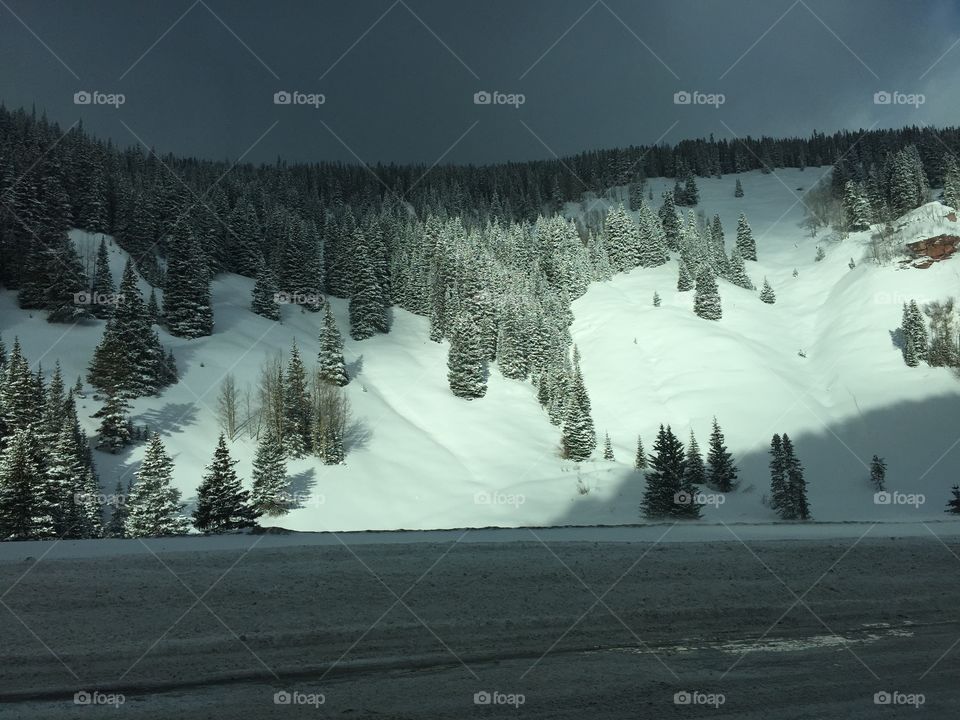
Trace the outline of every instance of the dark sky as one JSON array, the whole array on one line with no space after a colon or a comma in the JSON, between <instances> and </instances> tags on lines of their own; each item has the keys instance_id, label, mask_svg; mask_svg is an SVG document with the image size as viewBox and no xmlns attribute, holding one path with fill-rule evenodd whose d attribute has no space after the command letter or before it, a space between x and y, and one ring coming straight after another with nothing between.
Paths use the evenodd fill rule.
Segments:
<instances>
[{"instance_id":1,"label":"dark sky","mask_svg":"<svg viewBox=\"0 0 960 720\"><path fill-rule=\"evenodd\" d=\"M478 163L551 157L589 149L707 136L808 134L812 130L959 123L960 4L954 0L667 0L310 0L137 0L0 0L0 98L9 108L34 104L65 127L81 118L88 130L124 145L141 141L162 151L217 159L385 161ZM474 104L474 94L481 90L524 94L522 107ZM124 105L75 105L73 95L80 90L125 94ZM275 105L272 97L279 90L324 94L324 105ZM723 105L674 104L674 92L723 93ZM876 91L924 94L923 105L899 104L874 104Z\"/></svg>"}]
</instances>

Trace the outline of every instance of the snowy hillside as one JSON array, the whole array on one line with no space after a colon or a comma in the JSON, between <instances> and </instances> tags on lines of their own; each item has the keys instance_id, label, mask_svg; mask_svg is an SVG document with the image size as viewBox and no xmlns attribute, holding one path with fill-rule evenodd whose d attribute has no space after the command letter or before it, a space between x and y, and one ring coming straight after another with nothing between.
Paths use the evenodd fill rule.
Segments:
<instances>
[{"instance_id":1,"label":"snowy hillside","mask_svg":"<svg viewBox=\"0 0 960 720\"><path fill-rule=\"evenodd\" d=\"M638 432L649 450L659 423L670 423L685 443L692 428L704 448L714 414L718 417L740 468L740 487L718 508L705 508L705 520L773 522L775 515L761 502L769 484L767 451L772 433L789 432L806 469L813 516L820 521L941 519L951 484L957 483L959 383L945 368L907 367L889 335L899 324L903 301L942 298L957 294L959 261L950 259L924 270L868 263L870 232L823 244L826 258L815 263L817 242L800 225L804 215L797 188L810 189L823 169L739 174L746 196L733 197L734 177L700 180L700 211L720 215L730 247L740 212L746 213L757 241L759 261L746 264L756 286L767 277L778 298L774 305L763 304L754 293L720 281L724 318L715 324L692 314L693 293L676 292L677 264L634 270L597 284L573 304L575 337L599 435L609 431L617 460L594 459L578 465L558 458L560 431L549 423L530 384L504 379L493 367L486 398L468 403L451 395L446 378L446 344L430 342L428 320L394 308L392 332L359 342L346 339L345 352L352 381L345 389L353 410L345 466L326 466L311 458L289 462L292 485L302 505L273 523L294 530L428 529L434 528L638 522L643 479L632 467ZM174 348L182 378L175 386L133 402L134 421L160 432L175 461L175 482L191 504L219 432L214 410L219 383L228 372L254 391L263 359L288 350L294 338L308 363L315 358L321 316L283 305L280 325L248 311L253 280L222 274L211 285L216 323L213 336L186 341L160 332L162 345ZM41 315L18 310L13 292L0 292L0 334L9 345L17 335L29 360L49 371L58 358L69 383L84 371L104 326L98 321L73 327L47 324ZM925 494L925 505L875 505L866 467L874 453L887 458L889 490ZM119 456L95 453L105 493L134 472L144 450L142 444ZM241 432L230 449L247 484L256 443ZM90 415L101 405L88 393L79 408L89 434L96 428ZM95 248L100 236L72 233L82 257ZM112 244L111 270L119 279L127 255ZM330 300L342 331L348 327L346 301ZM651 180L655 199L668 187L664 179ZM652 307L655 290L663 305Z\"/></svg>"}]
</instances>

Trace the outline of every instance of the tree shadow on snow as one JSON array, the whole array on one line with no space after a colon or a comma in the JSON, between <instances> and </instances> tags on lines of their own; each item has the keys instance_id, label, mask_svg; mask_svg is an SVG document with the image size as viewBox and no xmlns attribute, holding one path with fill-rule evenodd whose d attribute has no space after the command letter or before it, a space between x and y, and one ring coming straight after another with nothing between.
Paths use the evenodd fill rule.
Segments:
<instances>
[{"instance_id":1,"label":"tree shadow on snow","mask_svg":"<svg viewBox=\"0 0 960 720\"><path fill-rule=\"evenodd\" d=\"M158 409L149 409L134 416L134 422L139 426L146 425L150 434L158 432L162 435L167 435L181 430L190 425L195 421L197 414L197 405L193 403L169 403Z\"/></svg>"},{"instance_id":2,"label":"tree shadow on snow","mask_svg":"<svg viewBox=\"0 0 960 720\"><path fill-rule=\"evenodd\" d=\"M359 420L353 420L347 427L344 434L344 449L348 453L354 450L366 448L368 446L373 434L371 428L366 424Z\"/></svg>"}]
</instances>

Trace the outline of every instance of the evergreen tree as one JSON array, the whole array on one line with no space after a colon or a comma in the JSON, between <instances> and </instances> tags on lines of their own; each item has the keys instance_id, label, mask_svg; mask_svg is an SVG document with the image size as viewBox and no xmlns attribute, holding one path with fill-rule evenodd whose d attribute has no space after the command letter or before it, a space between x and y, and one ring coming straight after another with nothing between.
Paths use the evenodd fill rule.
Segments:
<instances>
[{"instance_id":1,"label":"evergreen tree","mask_svg":"<svg viewBox=\"0 0 960 720\"><path fill-rule=\"evenodd\" d=\"M349 384L349 378L346 370L343 353L343 341L332 313L329 304L326 304L323 324L320 331L318 361L318 372L324 381L340 387Z\"/></svg>"},{"instance_id":2,"label":"evergreen tree","mask_svg":"<svg viewBox=\"0 0 960 720\"><path fill-rule=\"evenodd\" d=\"M650 467L646 474L646 485L640 509L646 517L650 519L668 517L696 519L700 517L700 507L694 500L696 489L686 480L686 464L683 445L675 436L669 426L665 428L661 425L654 447L654 452L649 459Z\"/></svg>"},{"instance_id":3,"label":"evergreen tree","mask_svg":"<svg viewBox=\"0 0 960 720\"><path fill-rule=\"evenodd\" d=\"M458 397L469 400L481 398L487 393L487 372L486 363L478 339L475 326L464 317L456 322L448 354L448 381L452 393Z\"/></svg>"},{"instance_id":4,"label":"evergreen tree","mask_svg":"<svg viewBox=\"0 0 960 720\"><path fill-rule=\"evenodd\" d=\"M210 272L205 254L191 229L184 223L180 223L172 230L164 295L164 320L170 333L179 337L192 338L210 335L213 330L213 315L210 296Z\"/></svg>"},{"instance_id":5,"label":"evergreen tree","mask_svg":"<svg viewBox=\"0 0 960 720\"><path fill-rule=\"evenodd\" d=\"M608 433L605 433L603 456L605 460L611 461L615 460L611 442L610 438Z\"/></svg>"},{"instance_id":6,"label":"evergreen tree","mask_svg":"<svg viewBox=\"0 0 960 720\"><path fill-rule=\"evenodd\" d=\"M648 462L645 453L642 441L642 437L638 435L636 452L634 465L636 470L640 471L646 469L648 466Z\"/></svg>"},{"instance_id":7,"label":"evergreen tree","mask_svg":"<svg viewBox=\"0 0 960 720\"><path fill-rule=\"evenodd\" d=\"M149 320L152 325L159 325L162 321L162 311L159 305L155 290L152 286L147 305L147 313Z\"/></svg>"},{"instance_id":8,"label":"evergreen tree","mask_svg":"<svg viewBox=\"0 0 960 720\"><path fill-rule=\"evenodd\" d=\"M875 454L872 458L870 466L870 479L876 490L879 492L885 491L886 463L884 460Z\"/></svg>"},{"instance_id":9,"label":"evergreen tree","mask_svg":"<svg viewBox=\"0 0 960 720\"><path fill-rule=\"evenodd\" d=\"M111 502L111 515L104 531L105 537L114 538L124 538L128 537L127 531L128 513L128 502L131 491L131 487L129 484L125 493L120 481L118 480Z\"/></svg>"},{"instance_id":10,"label":"evergreen tree","mask_svg":"<svg viewBox=\"0 0 960 720\"><path fill-rule=\"evenodd\" d=\"M741 182L737 177L735 185L735 191L734 196L738 198L743 197L744 193Z\"/></svg>"},{"instance_id":11,"label":"evergreen tree","mask_svg":"<svg viewBox=\"0 0 960 720\"><path fill-rule=\"evenodd\" d=\"M310 427L312 410L305 369L296 344L294 340L284 376L283 394L284 412L284 423L283 442L288 456L294 458L302 458L310 444Z\"/></svg>"},{"instance_id":12,"label":"evergreen tree","mask_svg":"<svg viewBox=\"0 0 960 720\"><path fill-rule=\"evenodd\" d=\"M252 505L256 512L262 515L277 516L285 514L289 508L288 482L284 452L280 442L274 434L268 431L261 437L253 464L252 479Z\"/></svg>"},{"instance_id":13,"label":"evergreen tree","mask_svg":"<svg viewBox=\"0 0 960 720\"><path fill-rule=\"evenodd\" d=\"M726 493L731 491L737 478L737 469L732 455L724 444L724 436L716 419L714 417L707 458L708 466L707 481L710 486L720 492Z\"/></svg>"},{"instance_id":14,"label":"evergreen tree","mask_svg":"<svg viewBox=\"0 0 960 720\"><path fill-rule=\"evenodd\" d=\"M113 390L109 390L104 406L92 417L102 418L98 431L98 440L97 449L115 454L131 443L132 439L130 430L129 405L123 395Z\"/></svg>"},{"instance_id":15,"label":"evergreen tree","mask_svg":"<svg viewBox=\"0 0 960 720\"><path fill-rule=\"evenodd\" d=\"M252 295L251 311L273 321L280 321L280 313L277 298L279 294L278 287L274 274L265 264L258 271Z\"/></svg>"},{"instance_id":16,"label":"evergreen tree","mask_svg":"<svg viewBox=\"0 0 960 720\"><path fill-rule=\"evenodd\" d=\"M728 279L734 284L745 289L752 290L756 289L747 273L743 259L738 248L734 246L728 265Z\"/></svg>"},{"instance_id":17,"label":"evergreen tree","mask_svg":"<svg viewBox=\"0 0 960 720\"><path fill-rule=\"evenodd\" d=\"M850 231L856 232L870 229L871 209L862 185L852 180L847 180L845 185L843 199L843 207L846 223L846 228Z\"/></svg>"},{"instance_id":18,"label":"evergreen tree","mask_svg":"<svg viewBox=\"0 0 960 720\"><path fill-rule=\"evenodd\" d=\"M115 289L109 265L109 259L105 240L101 237L97 255L91 292L91 312L96 318L105 319L113 313L113 302Z\"/></svg>"},{"instance_id":19,"label":"evergreen tree","mask_svg":"<svg viewBox=\"0 0 960 720\"><path fill-rule=\"evenodd\" d=\"M588 459L596 448L596 436L593 421L591 415L591 405L580 368L578 364L574 367L569 389L561 443L563 457L578 462Z\"/></svg>"},{"instance_id":20,"label":"evergreen tree","mask_svg":"<svg viewBox=\"0 0 960 720\"><path fill-rule=\"evenodd\" d=\"M752 230L747 220L745 215L741 213L738 219L738 223L735 246L739 251L741 256L746 260L757 261L756 244L752 234Z\"/></svg>"},{"instance_id":21,"label":"evergreen tree","mask_svg":"<svg viewBox=\"0 0 960 720\"><path fill-rule=\"evenodd\" d=\"M951 490L952 496L948 502L946 512L953 514L960 514L960 485L954 485Z\"/></svg>"},{"instance_id":22,"label":"evergreen tree","mask_svg":"<svg viewBox=\"0 0 960 720\"><path fill-rule=\"evenodd\" d=\"M143 460L136 474L136 481L130 494L127 523L127 532L130 537L150 537L186 534L189 527L189 521L181 514L184 506L180 501L180 491L171 486L173 465L158 434L154 433L148 443Z\"/></svg>"},{"instance_id":23,"label":"evergreen tree","mask_svg":"<svg viewBox=\"0 0 960 720\"><path fill-rule=\"evenodd\" d=\"M810 511L802 465L796 456L792 443L785 432L782 439L786 476L786 503L780 514L785 519L793 519L806 520L810 519Z\"/></svg>"},{"instance_id":24,"label":"evergreen tree","mask_svg":"<svg viewBox=\"0 0 960 720\"><path fill-rule=\"evenodd\" d=\"M249 503L249 493L243 489L240 481L234 469L236 462L231 459L224 435L221 432L211 464L207 468L198 491L197 505L193 517L193 524L199 530L206 533L221 533L253 526L257 515Z\"/></svg>"},{"instance_id":25,"label":"evergreen tree","mask_svg":"<svg viewBox=\"0 0 960 720\"><path fill-rule=\"evenodd\" d=\"M677 287L677 291L684 292L694 289L694 281L683 258L681 257L678 262L679 268L679 273Z\"/></svg>"},{"instance_id":26,"label":"evergreen tree","mask_svg":"<svg viewBox=\"0 0 960 720\"><path fill-rule=\"evenodd\" d=\"M776 300L775 294L766 277L764 279L764 283L760 293L760 299L765 303L770 304L774 304Z\"/></svg>"},{"instance_id":27,"label":"evergreen tree","mask_svg":"<svg viewBox=\"0 0 960 720\"><path fill-rule=\"evenodd\" d=\"M944 180L943 203L947 206L956 210L960 209L960 165L953 154L949 153L945 158L944 163L945 167Z\"/></svg>"},{"instance_id":28,"label":"evergreen tree","mask_svg":"<svg viewBox=\"0 0 960 720\"><path fill-rule=\"evenodd\" d=\"M658 293L655 291L653 298L653 306L656 307L660 307L661 303L661 299Z\"/></svg>"},{"instance_id":29,"label":"evergreen tree","mask_svg":"<svg viewBox=\"0 0 960 720\"><path fill-rule=\"evenodd\" d=\"M39 460L40 452L28 427L16 427L6 441L5 447L0 457L0 539L41 539L55 536L55 506Z\"/></svg>"},{"instance_id":30,"label":"evergreen tree","mask_svg":"<svg viewBox=\"0 0 960 720\"><path fill-rule=\"evenodd\" d=\"M786 469L786 457L782 440L779 434L774 434L771 441L770 459L771 486L770 507L781 515L785 512L789 505Z\"/></svg>"},{"instance_id":31,"label":"evergreen tree","mask_svg":"<svg viewBox=\"0 0 960 720\"><path fill-rule=\"evenodd\" d=\"M387 301L371 256L371 252L364 243L357 250L356 263L357 267L354 284L354 290L349 303L350 334L353 339L362 340L370 337L379 332L385 333L389 331Z\"/></svg>"},{"instance_id":32,"label":"evergreen tree","mask_svg":"<svg viewBox=\"0 0 960 720\"><path fill-rule=\"evenodd\" d=\"M694 304L694 311L701 318L712 320L719 320L722 316L721 302L716 280L712 270L708 264L700 272L697 277Z\"/></svg>"},{"instance_id":33,"label":"evergreen tree","mask_svg":"<svg viewBox=\"0 0 960 720\"><path fill-rule=\"evenodd\" d=\"M693 431L691 430L690 437L690 441L687 447L685 462L685 477L686 483L690 486L704 485L707 481L706 467Z\"/></svg>"},{"instance_id":34,"label":"evergreen tree","mask_svg":"<svg viewBox=\"0 0 960 720\"><path fill-rule=\"evenodd\" d=\"M664 233L667 246L670 250L675 252L680 250L681 221L677 213L674 194L668 192L663 194L663 202L658 212Z\"/></svg>"}]
</instances>

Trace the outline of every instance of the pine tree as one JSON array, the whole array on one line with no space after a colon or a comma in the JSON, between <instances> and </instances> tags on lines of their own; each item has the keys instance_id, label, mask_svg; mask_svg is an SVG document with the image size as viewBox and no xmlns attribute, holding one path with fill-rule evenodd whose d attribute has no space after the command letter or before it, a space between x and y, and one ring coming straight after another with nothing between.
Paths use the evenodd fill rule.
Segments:
<instances>
[{"instance_id":1,"label":"pine tree","mask_svg":"<svg viewBox=\"0 0 960 720\"><path fill-rule=\"evenodd\" d=\"M109 390L104 406L92 417L102 418L98 431L98 440L97 449L115 454L132 442L128 412L130 408L124 396L113 390Z\"/></svg>"},{"instance_id":2,"label":"pine tree","mask_svg":"<svg viewBox=\"0 0 960 720\"><path fill-rule=\"evenodd\" d=\"M707 482L711 487L722 493L726 493L731 491L737 478L737 469L732 455L724 444L724 436L716 419L714 417L707 458L708 465Z\"/></svg>"},{"instance_id":3,"label":"pine tree","mask_svg":"<svg viewBox=\"0 0 960 720\"><path fill-rule=\"evenodd\" d=\"M326 382L342 387L349 383L349 377L346 370L343 353L343 341L328 303L325 308L324 319L319 338L318 369L321 378Z\"/></svg>"},{"instance_id":4,"label":"pine tree","mask_svg":"<svg viewBox=\"0 0 960 720\"><path fill-rule=\"evenodd\" d=\"M284 417L283 441L288 457L295 458L303 457L310 443L311 403L306 376L306 372L295 341L294 341L284 377L283 391Z\"/></svg>"},{"instance_id":5,"label":"pine tree","mask_svg":"<svg viewBox=\"0 0 960 720\"><path fill-rule=\"evenodd\" d=\"M768 304L774 304L776 300L776 295L765 276L763 286L760 293L760 300Z\"/></svg>"},{"instance_id":6,"label":"pine tree","mask_svg":"<svg viewBox=\"0 0 960 720\"><path fill-rule=\"evenodd\" d=\"M104 533L105 537L114 538L124 538L128 537L127 533L128 511L128 503L131 490L130 484L125 493L120 481L118 480L115 490L110 503L111 507L111 513L110 518L105 528Z\"/></svg>"},{"instance_id":7,"label":"pine tree","mask_svg":"<svg viewBox=\"0 0 960 720\"><path fill-rule=\"evenodd\" d=\"M680 250L681 221L677 213L674 195L673 193L668 192L663 194L663 202L658 212L665 236L666 243L669 249L675 252Z\"/></svg>"},{"instance_id":8,"label":"pine tree","mask_svg":"<svg viewBox=\"0 0 960 720\"><path fill-rule=\"evenodd\" d=\"M6 440L5 447L0 457L0 539L41 539L55 536L55 507L39 461L40 452L28 427L17 427Z\"/></svg>"},{"instance_id":9,"label":"pine tree","mask_svg":"<svg viewBox=\"0 0 960 720\"><path fill-rule=\"evenodd\" d=\"M886 463L883 458L873 454L870 466L870 479L876 490L879 492L885 491Z\"/></svg>"},{"instance_id":10,"label":"pine tree","mask_svg":"<svg viewBox=\"0 0 960 720\"><path fill-rule=\"evenodd\" d=\"M277 298L279 294L278 287L274 274L265 264L258 272L252 294L251 311L273 321L280 321L280 313Z\"/></svg>"},{"instance_id":11,"label":"pine tree","mask_svg":"<svg viewBox=\"0 0 960 720\"><path fill-rule=\"evenodd\" d=\"M740 179L736 179L734 196L738 198L743 197L744 193Z\"/></svg>"},{"instance_id":12,"label":"pine tree","mask_svg":"<svg viewBox=\"0 0 960 720\"><path fill-rule=\"evenodd\" d=\"M735 246L739 251L742 257L746 260L757 261L756 244L752 234L752 230L745 216L742 212L739 216L737 230Z\"/></svg>"},{"instance_id":13,"label":"pine tree","mask_svg":"<svg viewBox=\"0 0 960 720\"><path fill-rule=\"evenodd\" d=\"M634 467L638 471L646 469L648 467L648 463L643 444L642 437L638 435Z\"/></svg>"},{"instance_id":14,"label":"pine tree","mask_svg":"<svg viewBox=\"0 0 960 720\"><path fill-rule=\"evenodd\" d=\"M747 274L743 258L738 248L734 246L728 265L728 279L734 284L745 289L751 290L755 290L755 287Z\"/></svg>"},{"instance_id":15,"label":"pine tree","mask_svg":"<svg viewBox=\"0 0 960 720\"><path fill-rule=\"evenodd\" d=\"M694 311L701 318L712 320L719 320L722 316L721 302L715 277L710 266L706 264L697 277L694 304Z\"/></svg>"},{"instance_id":16,"label":"pine tree","mask_svg":"<svg viewBox=\"0 0 960 720\"><path fill-rule=\"evenodd\" d=\"M349 303L350 331L351 337L356 340L366 339L379 332L384 333L389 331L387 303L381 281L375 268L371 252L364 242L356 250L356 271L354 282L354 290Z\"/></svg>"},{"instance_id":17,"label":"pine tree","mask_svg":"<svg viewBox=\"0 0 960 720\"><path fill-rule=\"evenodd\" d=\"M159 325L162 321L162 311L159 305L156 294L155 289L152 287L147 305L147 313L149 320L152 325Z\"/></svg>"},{"instance_id":18,"label":"pine tree","mask_svg":"<svg viewBox=\"0 0 960 720\"><path fill-rule=\"evenodd\" d=\"M960 165L953 154L949 152L944 161L945 168L944 177L943 203L947 206L956 210L960 208Z\"/></svg>"},{"instance_id":19,"label":"pine tree","mask_svg":"<svg viewBox=\"0 0 960 720\"><path fill-rule=\"evenodd\" d=\"M686 263L682 257L678 260L679 270L677 287L677 291L684 292L694 289L694 281L690 273Z\"/></svg>"},{"instance_id":20,"label":"pine tree","mask_svg":"<svg viewBox=\"0 0 960 720\"><path fill-rule=\"evenodd\" d=\"M234 469L236 462L231 459L226 443L225 437L221 432L212 462L207 467L198 491L196 510L193 514L193 524L199 531L207 533L221 533L253 526L257 515L249 503L249 493L243 489L240 481Z\"/></svg>"},{"instance_id":21,"label":"pine tree","mask_svg":"<svg viewBox=\"0 0 960 720\"><path fill-rule=\"evenodd\" d=\"M686 481L686 464L683 445L675 436L668 425L665 429L661 424L650 460L650 469L646 474L646 485L640 509L646 517L651 519L667 517L686 518L694 519L700 517L700 507L694 500L696 489Z\"/></svg>"},{"instance_id":22,"label":"pine tree","mask_svg":"<svg viewBox=\"0 0 960 720\"><path fill-rule=\"evenodd\" d=\"M780 434L773 434L770 451L771 459L769 466L771 474L771 484L770 507L782 516L789 505L786 470L786 458L782 441Z\"/></svg>"},{"instance_id":23,"label":"pine tree","mask_svg":"<svg viewBox=\"0 0 960 720\"><path fill-rule=\"evenodd\" d=\"M946 512L953 514L960 514L960 485L954 485L951 490L952 496L948 502Z\"/></svg>"},{"instance_id":24,"label":"pine tree","mask_svg":"<svg viewBox=\"0 0 960 720\"><path fill-rule=\"evenodd\" d=\"M782 437L786 476L786 506L780 515L785 519L793 519L806 520L810 519L810 511L802 465L796 456L792 443L785 432Z\"/></svg>"},{"instance_id":25,"label":"pine tree","mask_svg":"<svg viewBox=\"0 0 960 720\"><path fill-rule=\"evenodd\" d=\"M253 464L252 479L252 506L260 514L270 516L279 516L288 512L290 501L284 451L280 442L273 433L267 432L261 437Z\"/></svg>"},{"instance_id":26,"label":"pine tree","mask_svg":"<svg viewBox=\"0 0 960 720\"><path fill-rule=\"evenodd\" d=\"M455 325L448 354L448 381L452 393L458 397L469 400L481 398L487 393L487 368L479 342L475 326L464 318L460 318Z\"/></svg>"},{"instance_id":27,"label":"pine tree","mask_svg":"<svg viewBox=\"0 0 960 720\"><path fill-rule=\"evenodd\" d=\"M689 443L687 447L685 462L685 479L688 485L693 486L705 484L707 482L706 467L693 431L691 430Z\"/></svg>"},{"instance_id":28,"label":"pine tree","mask_svg":"<svg viewBox=\"0 0 960 720\"><path fill-rule=\"evenodd\" d=\"M615 460L611 442L610 438L608 433L605 433L603 456L605 460L611 461Z\"/></svg>"},{"instance_id":29,"label":"pine tree","mask_svg":"<svg viewBox=\"0 0 960 720\"><path fill-rule=\"evenodd\" d=\"M113 282L109 264L109 259L105 240L101 237L96 260L91 295L91 312L96 318L105 319L113 313L113 303L115 288Z\"/></svg>"},{"instance_id":30,"label":"pine tree","mask_svg":"<svg viewBox=\"0 0 960 720\"><path fill-rule=\"evenodd\" d=\"M825 257L825 252L821 246L817 246L817 250L815 256L815 262L821 262Z\"/></svg>"},{"instance_id":31,"label":"pine tree","mask_svg":"<svg viewBox=\"0 0 960 720\"><path fill-rule=\"evenodd\" d=\"M210 335L213 330L213 316L210 294L210 272L206 256L193 232L186 224L181 222L172 230L164 295L164 320L170 333L179 337L192 338Z\"/></svg>"},{"instance_id":32,"label":"pine tree","mask_svg":"<svg viewBox=\"0 0 960 720\"><path fill-rule=\"evenodd\" d=\"M189 527L189 520L181 514L184 506L180 501L180 491L171 486L173 465L158 434L154 433L148 443L143 460L136 474L136 480L129 499L129 515L127 519L127 532L130 537L150 537L186 534Z\"/></svg>"},{"instance_id":33,"label":"pine tree","mask_svg":"<svg viewBox=\"0 0 960 720\"><path fill-rule=\"evenodd\" d=\"M656 290L653 296L653 306L656 307L660 307L661 303L661 299L658 293L657 294Z\"/></svg>"},{"instance_id":34,"label":"pine tree","mask_svg":"<svg viewBox=\"0 0 960 720\"><path fill-rule=\"evenodd\" d=\"M561 443L563 457L578 462L588 459L596 447L596 435L591 414L591 405L579 365L575 365L573 371L567 398L566 412L564 419Z\"/></svg>"}]
</instances>

